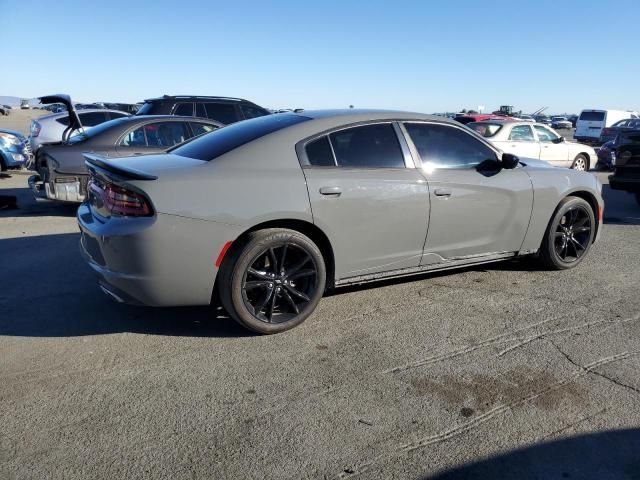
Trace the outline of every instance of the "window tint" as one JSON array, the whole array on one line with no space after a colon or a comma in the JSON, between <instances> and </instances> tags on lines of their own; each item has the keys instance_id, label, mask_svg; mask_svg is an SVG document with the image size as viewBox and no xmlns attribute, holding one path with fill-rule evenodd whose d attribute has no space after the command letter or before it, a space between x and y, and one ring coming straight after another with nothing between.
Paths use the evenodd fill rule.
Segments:
<instances>
[{"instance_id":1,"label":"window tint","mask_svg":"<svg viewBox=\"0 0 640 480\"><path fill-rule=\"evenodd\" d=\"M137 147L169 148L188 139L185 122L162 122L160 123L154 123L145 125L133 130L126 135L120 143L122 146Z\"/></svg>"},{"instance_id":2,"label":"window tint","mask_svg":"<svg viewBox=\"0 0 640 480\"><path fill-rule=\"evenodd\" d=\"M423 167L438 168L462 168L476 166L487 160L496 160L496 156L493 150L469 133L457 128L444 125L426 124L405 124L406 128L421 157Z\"/></svg>"},{"instance_id":3,"label":"window tint","mask_svg":"<svg viewBox=\"0 0 640 480\"><path fill-rule=\"evenodd\" d=\"M191 103L178 103L175 108L173 113L174 115L183 116L193 116L193 104Z\"/></svg>"},{"instance_id":4,"label":"window tint","mask_svg":"<svg viewBox=\"0 0 640 480\"><path fill-rule=\"evenodd\" d=\"M306 145L305 149L309 163L314 166L335 166L334 158L329 141L327 136L323 136Z\"/></svg>"},{"instance_id":5,"label":"window tint","mask_svg":"<svg viewBox=\"0 0 640 480\"><path fill-rule=\"evenodd\" d=\"M105 112L88 112L86 113L80 113L79 116L81 122L83 126L95 126L102 123L106 121Z\"/></svg>"},{"instance_id":6,"label":"window tint","mask_svg":"<svg viewBox=\"0 0 640 480\"><path fill-rule=\"evenodd\" d=\"M207 135L202 136L172 150L169 152L182 156L209 161L245 144L271 133L311 119L309 117L293 114L279 114L266 116L248 120L218 129Z\"/></svg>"},{"instance_id":7,"label":"window tint","mask_svg":"<svg viewBox=\"0 0 640 480\"><path fill-rule=\"evenodd\" d=\"M337 165L347 167L376 168L405 168L404 158L395 130L391 124L376 124L350 128L336 132L329 135L335 154Z\"/></svg>"},{"instance_id":8,"label":"window tint","mask_svg":"<svg viewBox=\"0 0 640 480\"><path fill-rule=\"evenodd\" d=\"M533 133L530 126L521 125L519 126L514 126L511 131L509 136L509 140L516 141L535 141Z\"/></svg>"},{"instance_id":9,"label":"window tint","mask_svg":"<svg viewBox=\"0 0 640 480\"><path fill-rule=\"evenodd\" d=\"M200 103L196 103L196 116L202 118L206 118L207 116L204 104Z\"/></svg>"},{"instance_id":10,"label":"window tint","mask_svg":"<svg viewBox=\"0 0 640 480\"><path fill-rule=\"evenodd\" d=\"M551 142L559 137L547 128L541 126L535 125L534 127L538 136L539 141L542 142L547 143Z\"/></svg>"},{"instance_id":11,"label":"window tint","mask_svg":"<svg viewBox=\"0 0 640 480\"><path fill-rule=\"evenodd\" d=\"M216 126L209 124L197 123L193 122L189 125L191 125L192 130L195 137L211 132L217 128Z\"/></svg>"},{"instance_id":12,"label":"window tint","mask_svg":"<svg viewBox=\"0 0 640 480\"><path fill-rule=\"evenodd\" d=\"M218 103L206 103L205 106L207 114L207 117L218 121L225 124L228 124L236 122L239 120L234 104Z\"/></svg>"},{"instance_id":13,"label":"window tint","mask_svg":"<svg viewBox=\"0 0 640 480\"><path fill-rule=\"evenodd\" d=\"M588 121L603 121L605 117L605 112L599 111L601 112L596 112L584 111L580 114L579 120Z\"/></svg>"},{"instance_id":14,"label":"window tint","mask_svg":"<svg viewBox=\"0 0 640 480\"><path fill-rule=\"evenodd\" d=\"M269 112L259 107L245 104L240 104L239 106L242 113L246 119L259 117L270 114Z\"/></svg>"}]
</instances>

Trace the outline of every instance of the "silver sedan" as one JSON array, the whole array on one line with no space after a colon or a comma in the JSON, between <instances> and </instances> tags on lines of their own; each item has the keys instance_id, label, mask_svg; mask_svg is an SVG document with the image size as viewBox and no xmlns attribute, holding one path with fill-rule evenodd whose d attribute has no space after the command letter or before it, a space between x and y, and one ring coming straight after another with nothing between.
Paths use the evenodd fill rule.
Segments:
<instances>
[{"instance_id":1,"label":"silver sedan","mask_svg":"<svg viewBox=\"0 0 640 480\"><path fill-rule=\"evenodd\" d=\"M568 269L581 263L601 230L603 206L600 184L592 174L552 168L548 163L503 153L476 133L444 118L411 113L349 110L283 113L240 122L191 141L163 154L113 161L86 153L90 176L87 201L78 210L82 253L97 275L102 290L117 301L155 306L204 305L218 297L232 318L255 332L278 333L302 323L313 311L326 290L346 285L534 255L551 269Z\"/></svg>"}]
</instances>

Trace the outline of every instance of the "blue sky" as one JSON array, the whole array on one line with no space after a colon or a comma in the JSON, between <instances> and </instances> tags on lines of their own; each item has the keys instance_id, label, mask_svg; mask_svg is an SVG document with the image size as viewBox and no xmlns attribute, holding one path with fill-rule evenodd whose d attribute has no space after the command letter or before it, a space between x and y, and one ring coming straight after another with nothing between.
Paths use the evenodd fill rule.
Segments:
<instances>
[{"instance_id":1,"label":"blue sky","mask_svg":"<svg viewBox=\"0 0 640 480\"><path fill-rule=\"evenodd\" d=\"M119 1L54 1L0 0L0 52L4 64L0 81L0 95L31 97L60 92L69 93L77 101L137 101L166 93L241 96L267 107L316 108L336 107L393 108L426 112L448 111L484 105L490 111L509 103L528 112L547 105L550 112L577 112L583 108L640 109L640 36L633 31L640 22L640 1L477 1L298 1L224 2L191 0Z\"/></svg>"}]
</instances>

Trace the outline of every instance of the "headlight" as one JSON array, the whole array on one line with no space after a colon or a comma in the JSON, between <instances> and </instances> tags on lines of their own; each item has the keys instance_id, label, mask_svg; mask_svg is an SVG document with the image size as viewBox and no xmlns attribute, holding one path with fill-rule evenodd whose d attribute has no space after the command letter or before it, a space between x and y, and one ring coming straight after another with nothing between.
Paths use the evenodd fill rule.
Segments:
<instances>
[{"instance_id":1,"label":"headlight","mask_svg":"<svg viewBox=\"0 0 640 480\"><path fill-rule=\"evenodd\" d=\"M25 156L21 154L17 154L13 153L11 154L14 160L19 162L24 160L25 158Z\"/></svg>"},{"instance_id":2,"label":"headlight","mask_svg":"<svg viewBox=\"0 0 640 480\"><path fill-rule=\"evenodd\" d=\"M13 146L20 145L22 144L22 140L18 137L14 135L0 132L0 140L5 146L9 147Z\"/></svg>"}]
</instances>

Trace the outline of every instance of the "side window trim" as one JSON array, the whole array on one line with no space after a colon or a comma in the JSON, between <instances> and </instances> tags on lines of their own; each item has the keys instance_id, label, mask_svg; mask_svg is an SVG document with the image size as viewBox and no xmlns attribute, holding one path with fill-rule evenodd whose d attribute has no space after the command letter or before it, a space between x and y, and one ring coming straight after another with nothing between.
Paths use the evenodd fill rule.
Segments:
<instances>
[{"instance_id":1,"label":"side window trim","mask_svg":"<svg viewBox=\"0 0 640 480\"><path fill-rule=\"evenodd\" d=\"M443 126L459 130L477 140L485 146L495 154L497 160L499 161L500 157L499 151L494 146L488 142L483 137L472 130L463 126L459 126L443 122L424 120L405 120L401 122L402 130L409 145L413 156L416 160L416 168L422 168L423 164L421 156L419 154L418 150L406 129L405 124L419 124ZM478 165L471 165L462 167L437 168L437 170L468 170L475 169Z\"/></svg>"},{"instance_id":2,"label":"side window trim","mask_svg":"<svg viewBox=\"0 0 640 480\"><path fill-rule=\"evenodd\" d=\"M417 168L417 164L414 160L410 146L406 139L402 129L402 120L385 120L364 121L332 128L306 138L298 142L295 146L296 153L300 164L303 169L309 168L314 169L318 168L325 169L329 168L344 169L373 170L387 170L413 168ZM333 145L330 138L331 134L344 130L357 127L362 127L376 124L391 124L394 130L399 145L401 149L405 165L404 167L345 167L337 164L337 159ZM334 164L333 166L325 166L311 165L307 157L306 150L307 144L326 136L332 152Z\"/></svg>"}]
</instances>

